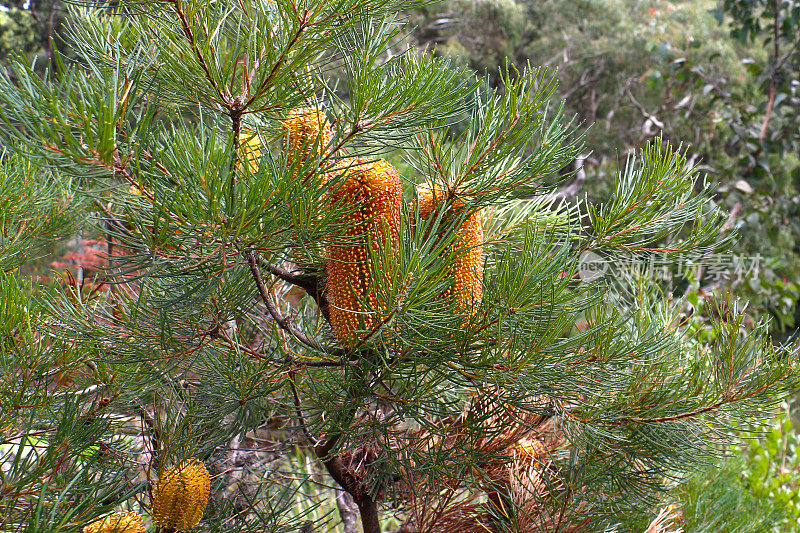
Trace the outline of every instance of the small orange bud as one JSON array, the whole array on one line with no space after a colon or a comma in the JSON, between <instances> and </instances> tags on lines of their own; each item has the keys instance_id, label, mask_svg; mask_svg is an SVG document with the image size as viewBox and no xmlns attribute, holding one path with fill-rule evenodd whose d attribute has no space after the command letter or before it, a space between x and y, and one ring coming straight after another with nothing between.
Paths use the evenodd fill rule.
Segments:
<instances>
[{"instance_id":1,"label":"small orange bud","mask_svg":"<svg viewBox=\"0 0 800 533\"><path fill-rule=\"evenodd\" d=\"M145 528L141 517L135 513L131 512L119 512L103 518L88 525L82 529L82 533L145 533Z\"/></svg>"},{"instance_id":2,"label":"small orange bud","mask_svg":"<svg viewBox=\"0 0 800 533\"><path fill-rule=\"evenodd\" d=\"M339 246L333 246L329 249L326 264L328 276L327 287L330 310L330 320L335 338L345 345L352 345L358 342L356 331L368 331L381 323L380 311L388 306L375 291L371 274L374 268L370 263L370 249L379 250L382 246L388 248L388 253L394 254L398 251L399 229L399 211L402 194L401 183L396 169L384 160L370 162L358 159L345 160L346 180L331 193L331 201L335 203L342 202L353 210L346 215L347 227L341 236L347 241Z\"/></svg>"},{"instance_id":3,"label":"small orange bud","mask_svg":"<svg viewBox=\"0 0 800 533\"><path fill-rule=\"evenodd\" d=\"M477 211L466 217L458 229L459 237L454 244L457 248L453 265L452 283L442 296L447 297L454 296L458 307L469 312L473 312L475 306L479 304L482 298L483 262L482 252L483 232L481 211ZM426 184L417 187L417 193L420 219L427 220L435 211L437 206L445 200L445 194L436 186ZM464 200L456 199L453 206L442 218L461 216L465 205Z\"/></svg>"},{"instance_id":4,"label":"small orange bud","mask_svg":"<svg viewBox=\"0 0 800 533\"><path fill-rule=\"evenodd\" d=\"M210 481L209 474L202 462L195 458L190 458L179 465L166 468L159 477L152 498L152 516L155 523L159 526L179 531L192 528L201 520L210 492Z\"/></svg>"},{"instance_id":5,"label":"small orange bud","mask_svg":"<svg viewBox=\"0 0 800 533\"><path fill-rule=\"evenodd\" d=\"M546 453L546 446L540 441L528 438L523 438L513 446L513 456L516 463L522 465L531 466L542 459Z\"/></svg>"}]
</instances>

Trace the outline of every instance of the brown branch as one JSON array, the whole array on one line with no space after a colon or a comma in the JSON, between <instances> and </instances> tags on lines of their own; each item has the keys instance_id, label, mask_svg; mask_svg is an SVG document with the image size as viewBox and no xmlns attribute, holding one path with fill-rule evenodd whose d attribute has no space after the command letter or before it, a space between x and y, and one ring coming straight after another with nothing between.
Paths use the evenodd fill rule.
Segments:
<instances>
[{"instance_id":1,"label":"brown branch","mask_svg":"<svg viewBox=\"0 0 800 533\"><path fill-rule=\"evenodd\" d=\"M771 71L769 78L768 100L764 120L761 127L759 138L759 143L764 141L771 118L777 87L776 77L782 65L782 61L780 57L780 49L779 4L780 0L773 0L773 50L775 63Z\"/></svg>"},{"instance_id":2,"label":"brown branch","mask_svg":"<svg viewBox=\"0 0 800 533\"><path fill-rule=\"evenodd\" d=\"M295 383L296 373L294 370L289 372L288 379L293 398L296 416L297 416L300 427L303 433L306 437L310 445L313 446L318 443L318 439L312 436L308 427L307 422L302 410L300 397Z\"/></svg>"},{"instance_id":3,"label":"brown branch","mask_svg":"<svg viewBox=\"0 0 800 533\"><path fill-rule=\"evenodd\" d=\"M238 167L240 162L240 139L242 114L241 101L240 97L237 97L231 106L229 114L232 122L233 146L233 157L231 162L230 175L230 208L232 213L235 205L235 187Z\"/></svg>"},{"instance_id":4,"label":"brown branch","mask_svg":"<svg viewBox=\"0 0 800 533\"><path fill-rule=\"evenodd\" d=\"M346 354L345 350L338 348L331 348L323 346L316 341L308 337L302 332L293 326L289 317L283 317L275 306L261 277L255 257L254 253L249 251L245 253L252 274L260 295L269 313L275 321L283 330L288 332L303 344L312 349L335 356L342 357Z\"/></svg>"},{"instance_id":5,"label":"brown branch","mask_svg":"<svg viewBox=\"0 0 800 533\"><path fill-rule=\"evenodd\" d=\"M180 19L183 33L191 44L194 53L209 82L220 98L222 102L226 102L227 100L220 90L215 80L212 76L207 63L197 44L196 40L188 21L180 6L180 2L177 0L173 0L173 5L177 14Z\"/></svg>"},{"instance_id":6,"label":"brown branch","mask_svg":"<svg viewBox=\"0 0 800 533\"><path fill-rule=\"evenodd\" d=\"M45 29L46 38L43 46L52 66L56 64L53 60L53 48L52 44L53 42L54 24L56 11L59 6L58 2L54 1L51 5ZM30 10L31 12L35 12L35 10Z\"/></svg>"},{"instance_id":7,"label":"brown branch","mask_svg":"<svg viewBox=\"0 0 800 533\"><path fill-rule=\"evenodd\" d=\"M351 469L342 459L340 455L332 455L331 453L341 439L345 430L341 427L334 426L327 439L314 447L315 454L320 460L332 478L351 496L358 508L364 533L381 533L377 502L373 499L363 481L357 477ZM342 421L349 426L355 418L358 402L353 402L346 409L333 419ZM365 377L362 373L360 381L360 388L356 383L351 383L345 395L346 398L357 400L358 395L357 391L363 389Z\"/></svg>"},{"instance_id":8,"label":"brown branch","mask_svg":"<svg viewBox=\"0 0 800 533\"><path fill-rule=\"evenodd\" d=\"M259 256L258 261L260 265L273 275L286 282L299 287L312 297L319 308L324 318L329 322L329 305L327 297L324 293L322 285L318 276L293 273L277 265L271 264Z\"/></svg>"},{"instance_id":9,"label":"brown branch","mask_svg":"<svg viewBox=\"0 0 800 533\"><path fill-rule=\"evenodd\" d=\"M365 495L357 500L356 500L361 516L363 533L381 533L380 525L377 502L367 495Z\"/></svg>"},{"instance_id":10,"label":"brown branch","mask_svg":"<svg viewBox=\"0 0 800 533\"><path fill-rule=\"evenodd\" d=\"M315 447L315 453L333 479L346 491L351 495L359 510L364 533L381 533L377 503L368 493L362 484L352 473L339 456L329 456L330 451L338 441L341 435L340 431L335 434L324 444Z\"/></svg>"},{"instance_id":11,"label":"brown branch","mask_svg":"<svg viewBox=\"0 0 800 533\"><path fill-rule=\"evenodd\" d=\"M776 94L776 83L773 74L770 78L768 100L764 120L761 127L759 138L759 142L763 142L764 138L765 138L770 120Z\"/></svg>"}]
</instances>

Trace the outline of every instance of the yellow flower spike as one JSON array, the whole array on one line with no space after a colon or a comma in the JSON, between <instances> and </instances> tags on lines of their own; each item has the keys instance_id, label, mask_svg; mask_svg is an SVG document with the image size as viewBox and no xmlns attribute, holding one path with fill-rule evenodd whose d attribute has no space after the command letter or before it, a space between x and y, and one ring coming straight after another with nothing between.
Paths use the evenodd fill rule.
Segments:
<instances>
[{"instance_id":1,"label":"yellow flower spike","mask_svg":"<svg viewBox=\"0 0 800 533\"><path fill-rule=\"evenodd\" d=\"M145 533L145 529L144 524L140 516L132 512L122 512L113 514L84 527L82 533Z\"/></svg>"},{"instance_id":2,"label":"yellow flower spike","mask_svg":"<svg viewBox=\"0 0 800 533\"><path fill-rule=\"evenodd\" d=\"M445 297L455 296L457 307L471 314L482 299L483 261L482 253L483 233L481 210L473 213L463 221L458 229L459 235L458 239L454 244L458 249L453 266L452 284L441 296ZM417 187L417 193L420 219L426 220L434 213L437 206L445 200L445 194L439 187L431 184L425 184ZM456 217L460 216L465 206L465 202L457 198L452 207L444 216L445 220L449 217Z\"/></svg>"},{"instance_id":3,"label":"yellow flower spike","mask_svg":"<svg viewBox=\"0 0 800 533\"><path fill-rule=\"evenodd\" d=\"M302 167L309 157L318 157L324 154L331 139L331 129L324 112L316 108L306 107L291 110L282 124L284 135L284 149L287 154L287 160L292 166Z\"/></svg>"},{"instance_id":4,"label":"yellow flower spike","mask_svg":"<svg viewBox=\"0 0 800 533\"><path fill-rule=\"evenodd\" d=\"M360 330L370 331L382 321L381 310L388 306L373 289L370 246L377 251L382 244L389 247L388 253L395 254L399 251L399 211L402 194L401 183L396 169L385 160L373 161L351 159L342 162L346 176L345 182L336 188L330 196L333 203L343 202L354 210L344 217L350 223L341 236L348 241L342 245L330 247L327 256L326 267L328 276L327 287L330 310L330 320L335 338L347 347L358 343L356 332Z\"/></svg>"},{"instance_id":5,"label":"yellow flower spike","mask_svg":"<svg viewBox=\"0 0 800 533\"><path fill-rule=\"evenodd\" d=\"M210 492L210 475L201 461L193 457L176 466L167 467L159 477L152 498L152 516L156 525L176 531L191 529L201 520Z\"/></svg>"},{"instance_id":6,"label":"yellow flower spike","mask_svg":"<svg viewBox=\"0 0 800 533\"><path fill-rule=\"evenodd\" d=\"M242 130L239 135L239 155L242 161L246 162L251 172L255 173L258 169L262 145L257 132L250 130Z\"/></svg>"}]
</instances>

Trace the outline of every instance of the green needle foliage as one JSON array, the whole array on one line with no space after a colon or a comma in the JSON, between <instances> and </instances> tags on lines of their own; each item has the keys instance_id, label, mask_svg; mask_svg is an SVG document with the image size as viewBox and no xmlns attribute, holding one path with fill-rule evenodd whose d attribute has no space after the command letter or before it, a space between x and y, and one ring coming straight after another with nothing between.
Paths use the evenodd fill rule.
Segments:
<instances>
[{"instance_id":1,"label":"green needle foliage","mask_svg":"<svg viewBox=\"0 0 800 533\"><path fill-rule=\"evenodd\" d=\"M611 200L604 205L568 204L551 195L582 148L582 135L553 98L556 82L545 69L505 70L497 91L431 53L397 49L406 32L396 11L424 3L369 0L173 0L138 2L125 0L109 6L70 8L67 30L78 60L69 64L57 57L42 76L20 55L0 75L0 141L7 151L0 173L0 531L77 532L116 509L150 515L153 483L165 468L197 456L212 473L210 501L197 531L352 531L357 517L366 533L392 528L420 532L612 531L650 516L665 492L730 447L724 428L757 425L752 413L774 406L797 389L797 352L770 343L766 325L748 323L743 304L728 301L713 313L715 340L706 344L688 324L686 302L671 297L666 284L640 276L585 276L583 260L588 252L609 262L657 257L671 265L723 252L731 239L724 214L707 199L708 186L681 152L658 140L646 146L617 173ZM369 293L358 308L383 317L355 346L340 346L331 334L325 261L355 221L352 204L330 202L354 157L390 159L402 169L403 194L397 246L375 241L368 251ZM51 280L27 281L15 269L35 258L50 242L79 231L104 240L104 266ZM484 220L482 298L470 309L441 294L452 284L455 266L467 256L460 233L478 210ZM332 126L332 139L304 161L291 161L283 147L282 122L297 107L319 107ZM422 220L414 186L428 182L441 191L441 208ZM242 132L254 132L259 148L252 165L243 155Z\"/></svg>"}]
</instances>

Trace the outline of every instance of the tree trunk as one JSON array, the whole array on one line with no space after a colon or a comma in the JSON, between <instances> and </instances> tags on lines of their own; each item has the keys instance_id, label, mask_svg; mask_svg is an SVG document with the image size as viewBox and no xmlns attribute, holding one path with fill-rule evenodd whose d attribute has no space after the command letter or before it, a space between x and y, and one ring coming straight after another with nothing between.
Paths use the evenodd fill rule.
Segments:
<instances>
[{"instance_id":1,"label":"tree trunk","mask_svg":"<svg viewBox=\"0 0 800 533\"><path fill-rule=\"evenodd\" d=\"M356 501L361 517L363 532L366 533L381 533L377 503L368 496L365 496Z\"/></svg>"}]
</instances>

